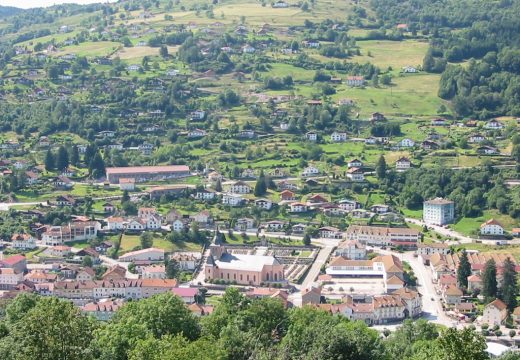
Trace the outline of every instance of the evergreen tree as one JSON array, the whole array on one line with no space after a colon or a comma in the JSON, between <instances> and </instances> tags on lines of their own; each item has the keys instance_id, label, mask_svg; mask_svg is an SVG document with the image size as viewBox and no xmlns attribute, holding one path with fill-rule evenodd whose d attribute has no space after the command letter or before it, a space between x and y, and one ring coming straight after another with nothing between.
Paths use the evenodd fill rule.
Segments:
<instances>
[{"instance_id":1,"label":"evergreen tree","mask_svg":"<svg viewBox=\"0 0 520 360\"><path fill-rule=\"evenodd\" d=\"M73 146L69 154L70 154L70 163L75 166L77 166L78 165L80 161L80 157L78 148L77 146Z\"/></svg>"},{"instance_id":2,"label":"evergreen tree","mask_svg":"<svg viewBox=\"0 0 520 360\"><path fill-rule=\"evenodd\" d=\"M121 204L122 203L130 201L130 198L128 190L124 190L121 200Z\"/></svg>"},{"instance_id":3,"label":"evergreen tree","mask_svg":"<svg viewBox=\"0 0 520 360\"><path fill-rule=\"evenodd\" d=\"M58 152L56 160L56 168L61 171L62 171L68 168L69 164L69 156L67 150L64 146L60 146L58 150Z\"/></svg>"},{"instance_id":4,"label":"evergreen tree","mask_svg":"<svg viewBox=\"0 0 520 360\"><path fill-rule=\"evenodd\" d=\"M180 273L180 269L179 264L176 260L172 259L168 259L170 260L165 260L165 264L166 276L169 279L175 279L179 277Z\"/></svg>"},{"instance_id":5,"label":"evergreen tree","mask_svg":"<svg viewBox=\"0 0 520 360\"><path fill-rule=\"evenodd\" d=\"M482 294L485 298L487 303L495 299L497 295L497 272L495 260L491 259L486 262L482 278L483 286L482 290Z\"/></svg>"},{"instance_id":6,"label":"evergreen tree","mask_svg":"<svg viewBox=\"0 0 520 360\"><path fill-rule=\"evenodd\" d=\"M45 168L47 171L51 171L54 169L55 165L55 159L53 154L51 150L49 149L46 154L45 161Z\"/></svg>"},{"instance_id":7,"label":"evergreen tree","mask_svg":"<svg viewBox=\"0 0 520 360\"><path fill-rule=\"evenodd\" d=\"M96 153L92 159L89 164L89 174L95 178L99 178L104 176L106 171L104 161L99 152L96 152Z\"/></svg>"},{"instance_id":8,"label":"evergreen tree","mask_svg":"<svg viewBox=\"0 0 520 360\"><path fill-rule=\"evenodd\" d=\"M222 192L222 183L220 178L218 179L217 180L215 186L215 191L220 192Z\"/></svg>"},{"instance_id":9,"label":"evergreen tree","mask_svg":"<svg viewBox=\"0 0 520 360\"><path fill-rule=\"evenodd\" d=\"M387 166L386 161L383 155L381 155L378 160L375 171L376 171L376 175L378 179L382 179L385 178L386 174Z\"/></svg>"},{"instance_id":10,"label":"evergreen tree","mask_svg":"<svg viewBox=\"0 0 520 360\"><path fill-rule=\"evenodd\" d=\"M303 241L304 245L309 246L311 243L311 237L309 233L305 233L304 238L303 236Z\"/></svg>"},{"instance_id":11,"label":"evergreen tree","mask_svg":"<svg viewBox=\"0 0 520 360\"><path fill-rule=\"evenodd\" d=\"M468 279L467 279L471 274L471 266L469 262L467 254L465 250L463 250L461 256L457 270L457 278L459 286L467 289L468 285Z\"/></svg>"},{"instance_id":12,"label":"evergreen tree","mask_svg":"<svg viewBox=\"0 0 520 360\"><path fill-rule=\"evenodd\" d=\"M507 306L508 310L512 312L517 305L516 296L517 298L517 281L515 268L514 264L509 257L504 261L504 270L501 285L501 298Z\"/></svg>"},{"instance_id":13,"label":"evergreen tree","mask_svg":"<svg viewBox=\"0 0 520 360\"><path fill-rule=\"evenodd\" d=\"M263 170L261 170L260 174L257 180L254 191L254 195L257 196L261 196L265 195L267 191L267 187L266 180Z\"/></svg>"},{"instance_id":14,"label":"evergreen tree","mask_svg":"<svg viewBox=\"0 0 520 360\"><path fill-rule=\"evenodd\" d=\"M429 50L425 56L423 60L423 70L427 72L432 72L435 66L435 60L431 51Z\"/></svg>"}]
</instances>

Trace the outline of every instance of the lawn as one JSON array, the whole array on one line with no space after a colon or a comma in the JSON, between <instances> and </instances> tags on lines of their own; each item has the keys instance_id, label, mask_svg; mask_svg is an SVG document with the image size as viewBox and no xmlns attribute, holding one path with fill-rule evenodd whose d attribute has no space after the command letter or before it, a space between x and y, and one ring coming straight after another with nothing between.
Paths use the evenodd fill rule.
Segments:
<instances>
[{"instance_id":1,"label":"lawn","mask_svg":"<svg viewBox=\"0 0 520 360\"><path fill-rule=\"evenodd\" d=\"M72 53L78 56L86 56L90 57L99 56L106 56L110 55L115 52L118 48L122 47L121 43L108 41L100 41L98 42L86 42L75 45L68 46L61 49L60 48L60 52L67 53Z\"/></svg>"},{"instance_id":2,"label":"lawn","mask_svg":"<svg viewBox=\"0 0 520 360\"><path fill-rule=\"evenodd\" d=\"M381 68L383 71L390 67L394 70L399 70L403 67L408 66L419 67L422 63L425 55L429 46L428 42L415 40L394 41L386 40L365 40L355 42L361 49L361 56L354 56L353 61L360 63L369 62Z\"/></svg>"},{"instance_id":3,"label":"lawn","mask_svg":"<svg viewBox=\"0 0 520 360\"><path fill-rule=\"evenodd\" d=\"M463 218L455 224L449 226L454 230L465 235L477 235L481 224L490 219L493 218L499 221L504 227L506 231L510 231L514 227L519 227L519 223L518 220L513 220L510 216L501 214L496 210L485 210L482 216L474 218L465 217Z\"/></svg>"},{"instance_id":4,"label":"lawn","mask_svg":"<svg viewBox=\"0 0 520 360\"><path fill-rule=\"evenodd\" d=\"M185 242L177 243L173 244L160 235L155 232L153 242L153 246L158 248L163 249L168 252L175 251L200 251L201 249L200 245L193 243ZM124 234L121 240L120 251L120 255L127 252L132 251L137 247L140 247L140 242L139 235Z\"/></svg>"}]
</instances>

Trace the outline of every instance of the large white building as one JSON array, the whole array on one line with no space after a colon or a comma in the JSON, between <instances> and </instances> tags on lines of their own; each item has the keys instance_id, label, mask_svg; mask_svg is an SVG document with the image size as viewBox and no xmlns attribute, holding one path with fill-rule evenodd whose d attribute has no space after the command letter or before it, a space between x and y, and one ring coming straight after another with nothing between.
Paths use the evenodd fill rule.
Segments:
<instances>
[{"instance_id":1,"label":"large white building","mask_svg":"<svg viewBox=\"0 0 520 360\"><path fill-rule=\"evenodd\" d=\"M357 241L350 241L346 240L339 244L336 250L335 255L344 257L353 260L359 260L366 259L367 254L366 247Z\"/></svg>"},{"instance_id":2,"label":"large white building","mask_svg":"<svg viewBox=\"0 0 520 360\"><path fill-rule=\"evenodd\" d=\"M426 224L435 225L443 225L448 224L453 222L455 215L455 210L454 202L452 201L441 198L436 198L431 200L425 201L423 205L423 219Z\"/></svg>"},{"instance_id":3,"label":"large white building","mask_svg":"<svg viewBox=\"0 0 520 360\"><path fill-rule=\"evenodd\" d=\"M504 234L504 229L502 225L496 220L495 219L491 219L480 225L480 233L483 235L489 235L500 236Z\"/></svg>"},{"instance_id":4,"label":"large white building","mask_svg":"<svg viewBox=\"0 0 520 360\"><path fill-rule=\"evenodd\" d=\"M380 246L396 246L411 247L415 248L421 237L421 233L415 229L405 228L394 228L374 226L351 225L344 234L344 238L347 240L356 240L364 244Z\"/></svg>"},{"instance_id":5,"label":"large white building","mask_svg":"<svg viewBox=\"0 0 520 360\"><path fill-rule=\"evenodd\" d=\"M164 250L157 248L146 248L148 249L136 250L138 251L129 252L119 257L119 261L125 262L140 261L164 261Z\"/></svg>"}]
</instances>

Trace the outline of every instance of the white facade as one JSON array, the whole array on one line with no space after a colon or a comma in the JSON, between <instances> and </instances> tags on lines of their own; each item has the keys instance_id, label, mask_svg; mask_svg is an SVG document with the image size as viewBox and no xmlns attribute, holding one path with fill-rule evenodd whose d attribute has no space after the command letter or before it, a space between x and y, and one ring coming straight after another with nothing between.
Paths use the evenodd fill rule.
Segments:
<instances>
[{"instance_id":1,"label":"white facade","mask_svg":"<svg viewBox=\"0 0 520 360\"><path fill-rule=\"evenodd\" d=\"M344 132L335 132L331 134L331 141L334 142L343 142L347 140L347 134Z\"/></svg>"},{"instance_id":2,"label":"white facade","mask_svg":"<svg viewBox=\"0 0 520 360\"><path fill-rule=\"evenodd\" d=\"M454 221L455 213L454 208L455 210L454 202L452 201L440 198L436 198L431 200L425 201L423 205L423 219L426 224L435 225L443 225L451 223Z\"/></svg>"},{"instance_id":3,"label":"white facade","mask_svg":"<svg viewBox=\"0 0 520 360\"><path fill-rule=\"evenodd\" d=\"M230 192L236 194L249 194L251 191L251 187L247 184L243 182L240 181L235 183L230 187Z\"/></svg>"},{"instance_id":4,"label":"white facade","mask_svg":"<svg viewBox=\"0 0 520 360\"><path fill-rule=\"evenodd\" d=\"M400 147L413 147L415 144L416 143L412 140L408 138L404 138L406 139L401 140L398 145Z\"/></svg>"},{"instance_id":5,"label":"white facade","mask_svg":"<svg viewBox=\"0 0 520 360\"><path fill-rule=\"evenodd\" d=\"M309 166L304 169L302 173L302 176L310 176L317 175L321 172L317 168L313 166Z\"/></svg>"}]
</instances>

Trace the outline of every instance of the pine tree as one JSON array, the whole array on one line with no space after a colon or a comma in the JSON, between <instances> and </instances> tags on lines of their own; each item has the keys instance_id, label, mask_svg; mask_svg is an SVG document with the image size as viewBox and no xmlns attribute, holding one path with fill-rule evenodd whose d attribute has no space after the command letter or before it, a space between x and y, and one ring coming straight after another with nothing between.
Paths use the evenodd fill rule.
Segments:
<instances>
[{"instance_id":1,"label":"pine tree","mask_svg":"<svg viewBox=\"0 0 520 360\"><path fill-rule=\"evenodd\" d=\"M383 155L381 155L378 160L375 171L376 171L376 175L378 179L382 179L385 178L387 169L387 166L386 161Z\"/></svg>"},{"instance_id":2,"label":"pine tree","mask_svg":"<svg viewBox=\"0 0 520 360\"><path fill-rule=\"evenodd\" d=\"M517 298L517 280L516 275L515 266L509 257L504 261L504 268L502 280L501 285L501 298L507 306L508 310L512 312L517 305L516 296Z\"/></svg>"},{"instance_id":3,"label":"pine tree","mask_svg":"<svg viewBox=\"0 0 520 360\"><path fill-rule=\"evenodd\" d=\"M482 278L483 286L482 290L482 294L486 300L484 301L488 302L495 299L497 295L497 272L495 260L491 259L486 262Z\"/></svg>"},{"instance_id":4,"label":"pine tree","mask_svg":"<svg viewBox=\"0 0 520 360\"><path fill-rule=\"evenodd\" d=\"M70 154L70 163L75 166L77 166L78 165L80 161L80 157L78 148L77 146L73 146L71 149Z\"/></svg>"},{"instance_id":5,"label":"pine tree","mask_svg":"<svg viewBox=\"0 0 520 360\"><path fill-rule=\"evenodd\" d=\"M62 171L68 168L69 164L69 156L67 150L64 146L60 146L58 150L58 152L56 162L56 166L58 170Z\"/></svg>"},{"instance_id":6,"label":"pine tree","mask_svg":"<svg viewBox=\"0 0 520 360\"><path fill-rule=\"evenodd\" d=\"M218 179L217 180L215 186L215 191L220 192L222 192L222 183L220 178Z\"/></svg>"},{"instance_id":7,"label":"pine tree","mask_svg":"<svg viewBox=\"0 0 520 360\"><path fill-rule=\"evenodd\" d=\"M95 178L99 178L104 176L106 171L104 161L99 152L96 152L89 165L89 174Z\"/></svg>"},{"instance_id":8,"label":"pine tree","mask_svg":"<svg viewBox=\"0 0 520 360\"><path fill-rule=\"evenodd\" d=\"M257 180L254 191L254 195L257 196L261 196L265 195L267 191L267 187L266 180L263 170L262 170Z\"/></svg>"},{"instance_id":9,"label":"pine tree","mask_svg":"<svg viewBox=\"0 0 520 360\"><path fill-rule=\"evenodd\" d=\"M121 200L122 203L129 201L130 201L130 198L128 190L124 190Z\"/></svg>"},{"instance_id":10,"label":"pine tree","mask_svg":"<svg viewBox=\"0 0 520 360\"><path fill-rule=\"evenodd\" d=\"M435 65L435 60L431 51L428 51L423 60L423 70L427 72L431 72L434 69Z\"/></svg>"},{"instance_id":11,"label":"pine tree","mask_svg":"<svg viewBox=\"0 0 520 360\"><path fill-rule=\"evenodd\" d=\"M309 246L311 243L311 238L310 234L306 233L303 238L303 241L304 245Z\"/></svg>"},{"instance_id":12,"label":"pine tree","mask_svg":"<svg viewBox=\"0 0 520 360\"><path fill-rule=\"evenodd\" d=\"M49 149L46 154L45 161L45 168L47 171L51 171L54 169L55 165L55 159L53 154L51 150Z\"/></svg>"},{"instance_id":13,"label":"pine tree","mask_svg":"<svg viewBox=\"0 0 520 360\"><path fill-rule=\"evenodd\" d=\"M471 274L471 266L469 262L467 254L465 250L463 250L461 256L457 270L457 278L459 286L467 289L468 285L468 278Z\"/></svg>"}]
</instances>

